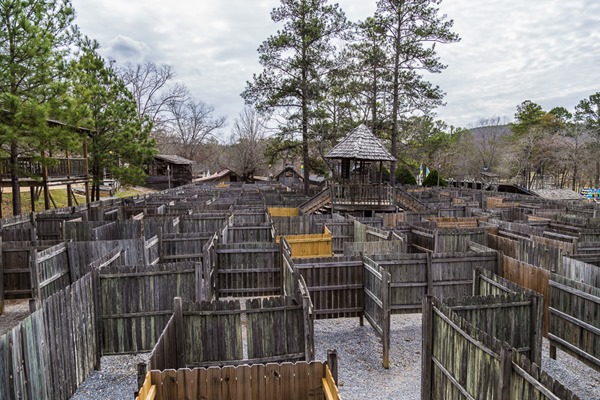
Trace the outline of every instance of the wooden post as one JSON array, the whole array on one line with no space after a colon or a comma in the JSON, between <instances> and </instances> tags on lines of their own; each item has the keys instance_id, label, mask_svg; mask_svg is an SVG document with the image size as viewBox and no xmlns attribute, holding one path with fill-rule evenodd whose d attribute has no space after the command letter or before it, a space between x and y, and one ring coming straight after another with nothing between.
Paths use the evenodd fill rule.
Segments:
<instances>
[{"instance_id":1,"label":"wooden post","mask_svg":"<svg viewBox=\"0 0 600 400\"><path fill-rule=\"evenodd\" d=\"M432 256L431 252L427 252L426 255L426 266L427 286L427 290L426 294L428 295L432 295L433 290L433 286L432 265Z\"/></svg>"},{"instance_id":2,"label":"wooden post","mask_svg":"<svg viewBox=\"0 0 600 400\"><path fill-rule=\"evenodd\" d=\"M334 350L328 350L327 353L327 363L331 372L333 378L337 386L338 382L338 363L337 352L334 348Z\"/></svg>"},{"instance_id":3,"label":"wooden post","mask_svg":"<svg viewBox=\"0 0 600 400\"><path fill-rule=\"evenodd\" d=\"M69 156L69 152L66 152L67 173L67 186L66 184L67 196L68 205L70 208L73 204L72 197L72 187L70 179L71 175L71 165Z\"/></svg>"},{"instance_id":4,"label":"wooden post","mask_svg":"<svg viewBox=\"0 0 600 400\"><path fill-rule=\"evenodd\" d=\"M184 350L186 346L185 339L185 334L183 322L182 303L181 297L174 297L174 314L175 320L176 340L176 356L177 364L174 369L183 368L185 360L184 355Z\"/></svg>"},{"instance_id":5,"label":"wooden post","mask_svg":"<svg viewBox=\"0 0 600 400\"><path fill-rule=\"evenodd\" d=\"M32 297L36 303L36 308L40 308L41 304L40 292L38 267L37 258L37 250L32 248L31 253L31 258L30 262L31 266L31 274L30 279L31 277Z\"/></svg>"},{"instance_id":6,"label":"wooden post","mask_svg":"<svg viewBox=\"0 0 600 400\"><path fill-rule=\"evenodd\" d=\"M162 227L159 227L157 237L158 235L158 253L159 263L162 263L163 261L164 254L163 253L163 231Z\"/></svg>"},{"instance_id":7,"label":"wooden post","mask_svg":"<svg viewBox=\"0 0 600 400\"><path fill-rule=\"evenodd\" d=\"M510 394L510 390L512 370L512 348L503 345L500 354L500 372L498 390L498 400L511 400Z\"/></svg>"},{"instance_id":8,"label":"wooden post","mask_svg":"<svg viewBox=\"0 0 600 400\"><path fill-rule=\"evenodd\" d=\"M96 358L94 368L96 370L100 370L101 368L102 348L103 344L102 339L102 329L101 300L100 296L103 291L102 291L100 275L99 270L95 269L92 273L93 281L94 282L93 286L95 289L93 294L94 300L95 325L96 341Z\"/></svg>"},{"instance_id":9,"label":"wooden post","mask_svg":"<svg viewBox=\"0 0 600 400\"><path fill-rule=\"evenodd\" d=\"M3 262L3 258L1 250L0 251L0 316L3 315L4 311L4 273ZM2 237L0 234L0 249L2 249Z\"/></svg>"},{"instance_id":10,"label":"wooden post","mask_svg":"<svg viewBox=\"0 0 600 400\"><path fill-rule=\"evenodd\" d=\"M542 295L536 294L531 297L531 336L530 340L531 354L530 360L537 365L542 365L542 332L543 310L543 305L544 299Z\"/></svg>"},{"instance_id":11,"label":"wooden post","mask_svg":"<svg viewBox=\"0 0 600 400\"><path fill-rule=\"evenodd\" d=\"M478 267L473 268L473 279L472 296L476 296L480 295L480 271Z\"/></svg>"},{"instance_id":12,"label":"wooden post","mask_svg":"<svg viewBox=\"0 0 600 400\"><path fill-rule=\"evenodd\" d=\"M31 226L30 233L30 237L31 245L34 246L36 245L37 237L37 229L36 214L37 213L33 212L30 215L30 222Z\"/></svg>"},{"instance_id":13,"label":"wooden post","mask_svg":"<svg viewBox=\"0 0 600 400\"><path fill-rule=\"evenodd\" d=\"M137 366L137 388L136 392L143 386L146 377L148 365L145 363L138 363Z\"/></svg>"},{"instance_id":14,"label":"wooden post","mask_svg":"<svg viewBox=\"0 0 600 400\"><path fill-rule=\"evenodd\" d=\"M421 385L421 400L432 400L432 388L433 376L432 374L433 364L433 299L432 295L428 295L423 299L422 314L422 362Z\"/></svg>"},{"instance_id":15,"label":"wooden post","mask_svg":"<svg viewBox=\"0 0 600 400\"><path fill-rule=\"evenodd\" d=\"M313 318L312 313L311 301L309 296L305 294L302 296L303 310L304 333L305 341L305 361L309 362L314 360L314 327L312 319Z\"/></svg>"},{"instance_id":16,"label":"wooden post","mask_svg":"<svg viewBox=\"0 0 600 400\"><path fill-rule=\"evenodd\" d=\"M390 284L391 280L389 272L382 268L382 289L381 298L382 302L383 324L382 329L383 333L382 337L383 347L383 367L388 370L389 367L390 336L390 327L391 313L389 297L390 299Z\"/></svg>"}]
</instances>

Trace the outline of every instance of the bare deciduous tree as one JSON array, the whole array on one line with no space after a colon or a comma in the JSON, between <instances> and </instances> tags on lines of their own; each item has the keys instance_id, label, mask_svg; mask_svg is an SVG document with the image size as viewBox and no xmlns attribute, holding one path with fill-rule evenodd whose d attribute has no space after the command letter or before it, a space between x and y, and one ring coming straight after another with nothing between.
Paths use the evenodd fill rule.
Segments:
<instances>
[{"instance_id":1,"label":"bare deciduous tree","mask_svg":"<svg viewBox=\"0 0 600 400\"><path fill-rule=\"evenodd\" d=\"M245 180L252 178L255 175L266 171L265 152L265 140L266 132L265 125L263 120L254 109L246 107L239 115L234 122L232 133L230 140L230 151L229 168L235 172Z\"/></svg>"},{"instance_id":2,"label":"bare deciduous tree","mask_svg":"<svg viewBox=\"0 0 600 400\"><path fill-rule=\"evenodd\" d=\"M214 107L202 101L191 98L184 102L178 101L173 101L167 104L167 108L172 117L166 121L164 129L167 135L172 138L175 143L180 146L180 155L194 161L198 160L199 147L208 139L214 137L225 124L226 120L225 116L214 117Z\"/></svg>"},{"instance_id":3,"label":"bare deciduous tree","mask_svg":"<svg viewBox=\"0 0 600 400\"><path fill-rule=\"evenodd\" d=\"M147 62L143 64L136 64L128 63L118 68L119 75L126 85L132 94L137 104L137 110L140 117L148 116L153 123L155 133L159 132L163 124L170 118L167 113L169 104L177 102L184 102L189 96L188 90L183 84L173 83L175 76L175 72L172 66L166 64L158 65L152 62Z\"/></svg>"}]
</instances>

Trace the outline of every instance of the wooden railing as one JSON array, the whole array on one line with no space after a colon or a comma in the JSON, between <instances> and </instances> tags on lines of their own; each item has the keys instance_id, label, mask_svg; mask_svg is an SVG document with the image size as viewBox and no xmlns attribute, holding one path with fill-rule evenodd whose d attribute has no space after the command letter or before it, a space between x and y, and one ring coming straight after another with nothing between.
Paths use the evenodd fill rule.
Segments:
<instances>
[{"instance_id":1,"label":"wooden railing","mask_svg":"<svg viewBox=\"0 0 600 400\"><path fill-rule=\"evenodd\" d=\"M394 200L393 193L393 188L387 184L370 184L348 183L333 183L330 185L331 189L331 197L334 204L351 204L374 205L392 205Z\"/></svg>"},{"instance_id":2,"label":"wooden railing","mask_svg":"<svg viewBox=\"0 0 600 400\"><path fill-rule=\"evenodd\" d=\"M56 158L47 166L48 178L79 177L86 177L86 160L83 158ZM19 158L17 165L18 173L20 177L38 177L43 175L43 164L39 161L28 158ZM0 178L5 179L10 178L11 164L9 159L0 159Z\"/></svg>"}]
</instances>

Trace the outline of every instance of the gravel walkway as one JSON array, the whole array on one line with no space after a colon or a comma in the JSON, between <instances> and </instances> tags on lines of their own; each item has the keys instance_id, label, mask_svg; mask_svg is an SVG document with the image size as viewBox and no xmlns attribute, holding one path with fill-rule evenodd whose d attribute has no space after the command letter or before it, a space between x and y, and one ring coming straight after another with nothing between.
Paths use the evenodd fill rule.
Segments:
<instances>
[{"instance_id":1,"label":"gravel walkway","mask_svg":"<svg viewBox=\"0 0 600 400\"><path fill-rule=\"evenodd\" d=\"M5 308L4 313L0 317L0 336L5 334L19 324L19 322L25 319L30 315L29 300L25 299L14 300L5 300Z\"/></svg>"},{"instance_id":2,"label":"gravel walkway","mask_svg":"<svg viewBox=\"0 0 600 400\"><path fill-rule=\"evenodd\" d=\"M413 400L420 400L421 346L421 314L409 314L392 316L391 332L390 368L386 370L382 365L382 347L380 339L365 319L365 325L361 327L358 318L315 321L315 339L316 359L321 360L326 359L327 350L337 349L339 364L338 376L340 392L344 400L386 400L390 399ZM118 356L102 357L102 371L94 371L72 398L78 400L132 399L135 391L137 364L147 359L148 353L134 356ZM548 358L548 343L544 340L543 355L543 365L545 370L575 392L583 400L600 400L600 372L595 371L559 350L556 362Z\"/></svg>"}]
</instances>

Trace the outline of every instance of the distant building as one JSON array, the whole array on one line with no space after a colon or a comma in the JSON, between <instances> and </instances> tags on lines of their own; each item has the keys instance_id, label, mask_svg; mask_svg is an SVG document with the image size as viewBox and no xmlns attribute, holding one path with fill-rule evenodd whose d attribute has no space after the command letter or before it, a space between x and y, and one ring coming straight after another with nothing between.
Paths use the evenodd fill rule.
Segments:
<instances>
[{"instance_id":1,"label":"distant building","mask_svg":"<svg viewBox=\"0 0 600 400\"><path fill-rule=\"evenodd\" d=\"M163 190L192 183L193 177L192 171L194 162L185 158L173 155L157 155L147 164L146 171L147 175L146 180L146 186L158 190Z\"/></svg>"},{"instance_id":2,"label":"distant building","mask_svg":"<svg viewBox=\"0 0 600 400\"><path fill-rule=\"evenodd\" d=\"M224 169L224 170L208 176L200 178L194 180L194 182L211 183L225 183L242 182L242 179L234 172L229 169Z\"/></svg>"},{"instance_id":3,"label":"distant building","mask_svg":"<svg viewBox=\"0 0 600 400\"><path fill-rule=\"evenodd\" d=\"M287 165L283 170L273 177L273 180L278 182L288 187L292 188L299 189L303 188L303 184L304 180L303 174L299 171L292 165ZM324 177L317 175L311 174L309 178L309 183L312 185L319 185L325 181Z\"/></svg>"}]
</instances>

